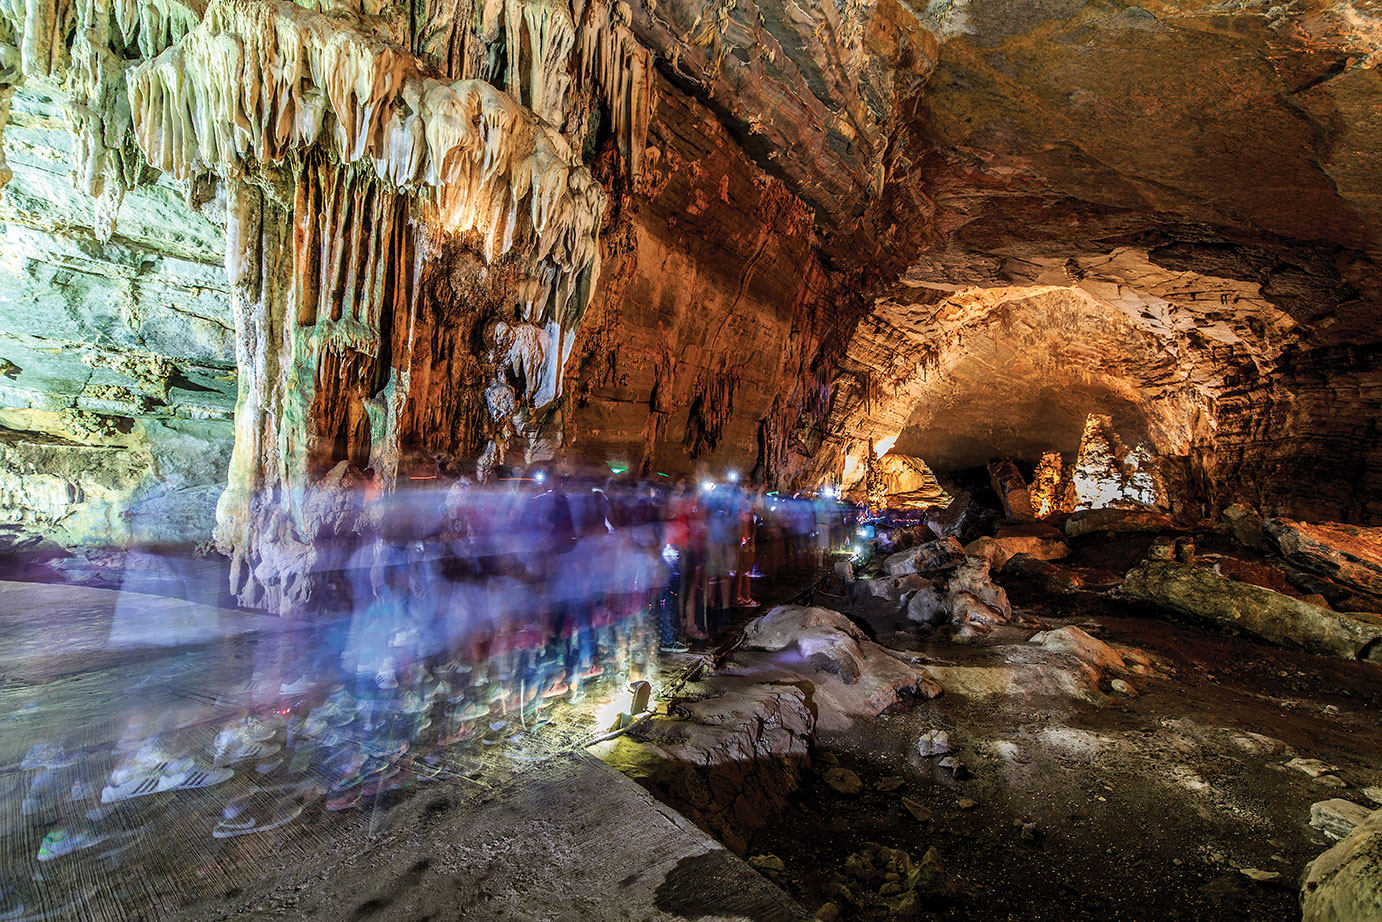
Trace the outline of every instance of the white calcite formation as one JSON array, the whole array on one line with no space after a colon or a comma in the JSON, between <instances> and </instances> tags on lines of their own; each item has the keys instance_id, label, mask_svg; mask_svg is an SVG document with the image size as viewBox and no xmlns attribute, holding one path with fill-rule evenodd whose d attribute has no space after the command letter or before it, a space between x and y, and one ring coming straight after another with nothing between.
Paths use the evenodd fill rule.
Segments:
<instances>
[{"instance_id":1,"label":"white calcite formation","mask_svg":"<svg viewBox=\"0 0 1382 922\"><path fill-rule=\"evenodd\" d=\"M322 141L333 160L343 164L368 163L380 178L405 191L431 186L447 231L480 233L488 261L507 253L528 234L536 259L550 259L563 273L574 276L596 260L594 233L605 199L584 168L572 162L571 144L511 97L480 80L446 81L425 77L415 58L369 35L345 29L338 20L287 3L217 0L187 39L130 73L129 94L138 143L152 165L182 178L239 168L248 160L277 161Z\"/></svg>"},{"instance_id":2,"label":"white calcite formation","mask_svg":"<svg viewBox=\"0 0 1382 922\"><path fill-rule=\"evenodd\" d=\"M1093 414L1088 417L1071 478L1077 498L1077 509L1160 507L1165 507L1165 489L1151 453L1142 445L1128 447L1119 438L1109 417Z\"/></svg>"},{"instance_id":3,"label":"white calcite formation","mask_svg":"<svg viewBox=\"0 0 1382 922\"><path fill-rule=\"evenodd\" d=\"M563 370L600 269L598 236L607 196L579 158L597 95L609 109L629 173L641 151L649 113L649 58L630 37L627 10L561 0L513 0L472 5L474 33L459 42L421 41L461 73L450 79L391 41L386 19L311 10L279 0L215 0L185 36L126 73L133 136L150 166L191 184L210 174L227 184L227 255L241 380L229 484L218 508L218 543L235 561L232 583L244 600L283 612L314 597L312 542L322 527L302 498L322 470L368 467L386 490L400 474L404 444L479 456L478 474L485 478L507 459L532 460L560 443L548 420L563 391ZM437 336L459 323L480 326L481 354L442 358ZM478 50L505 47L502 72Z\"/></svg>"}]
</instances>

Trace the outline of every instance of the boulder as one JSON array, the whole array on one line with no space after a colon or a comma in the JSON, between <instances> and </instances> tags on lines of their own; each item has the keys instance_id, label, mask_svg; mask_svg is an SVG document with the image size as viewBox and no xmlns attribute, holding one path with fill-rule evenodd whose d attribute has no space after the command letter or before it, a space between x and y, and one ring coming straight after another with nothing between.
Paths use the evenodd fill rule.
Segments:
<instances>
[{"instance_id":1,"label":"boulder","mask_svg":"<svg viewBox=\"0 0 1382 922\"><path fill-rule=\"evenodd\" d=\"M1288 561L1302 568L1354 589L1376 596L1382 596L1382 527L1369 528L1333 523L1311 524L1283 518L1266 519L1266 530Z\"/></svg>"},{"instance_id":2,"label":"boulder","mask_svg":"<svg viewBox=\"0 0 1382 922\"><path fill-rule=\"evenodd\" d=\"M952 536L922 544L915 549L911 564L913 572L924 574L935 573L954 569L964 562L966 555L964 548L956 538Z\"/></svg>"},{"instance_id":3,"label":"boulder","mask_svg":"<svg viewBox=\"0 0 1382 922\"><path fill-rule=\"evenodd\" d=\"M1080 628L1072 625L1053 630L1040 632L1032 636L1028 642L1052 650L1072 655L1100 673L1121 673L1133 671L1133 665L1146 667L1151 663L1145 656L1129 648L1116 648L1090 635Z\"/></svg>"},{"instance_id":4,"label":"boulder","mask_svg":"<svg viewBox=\"0 0 1382 922\"><path fill-rule=\"evenodd\" d=\"M982 558L970 556L955 572L948 585L944 603L950 622L957 626L955 640L966 640L990 631L993 625L1011 620L1012 610L1005 591L991 581L988 561Z\"/></svg>"},{"instance_id":5,"label":"boulder","mask_svg":"<svg viewBox=\"0 0 1382 922\"><path fill-rule=\"evenodd\" d=\"M904 694L933 697L942 691L926 670L910 666L873 641L845 615L820 607L780 606L746 625L741 645L735 653L735 661L753 667L761 681L810 683L818 730L839 732L849 729L857 717L872 717L898 702Z\"/></svg>"},{"instance_id":6,"label":"boulder","mask_svg":"<svg viewBox=\"0 0 1382 922\"><path fill-rule=\"evenodd\" d=\"M900 604L902 591L896 578L886 577L871 579L857 579L853 585L854 599L873 598Z\"/></svg>"},{"instance_id":7,"label":"boulder","mask_svg":"<svg viewBox=\"0 0 1382 922\"><path fill-rule=\"evenodd\" d=\"M970 595L997 613L997 620L1006 621L1012 618L1012 610L1005 591L999 586L993 583L990 577L990 566L984 558L968 557L952 576L947 587L947 606L951 599L960 594Z\"/></svg>"},{"instance_id":8,"label":"boulder","mask_svg":"<svg viewBox=\"0 0 1382 922\"><path fill-rule=\"evenodd\" d=\"M1122 588L1123 595L1153 603L1177 612L1224 625L1272 642L1347 659L1367 659L1382 662L1382 620L1369 615L1340 613L1258 586L1225 578L1215 566L1166 560L1147 559L1127 573Z\"/></svg>"},{"instance_id":9,"label":"boulder","mask_svg":"<svg viewBox=\"0 0 1382 922\"><path fill-rule=\"evenodd\" d=\"M916 556L916 549L909 549L888 556L883 563L883 570L888 576L895 577L916 572L913 565L913 561Z\"/></svg>"},{"instance_id":10,"label":"boulder","mask_svg":"<svg viewBox=\"0 0 1382 922\"><path fill-rule=\"evenodd\" d=\"M911 621L923 624L934 624L940 621L946 612L944 596L934 584L929 584L913 593L907 604L906 612L907 618Z\"/></svg>"},{"instance_id":11,"label":"boulder","mask_svg":"<svg viewBox=\"0 0 1382 922\"><path fill-rule=\"evenodd\" d=\"M1245 547L1258 550L1264 549L1269 545L1263 519L1256 509L1244 503L1232 503L1223 510L1222 517L1236 540Z\"/></svg>"},{"instance_id":12,"label":"boulder","mask_svg":"<svg viewBox=\"0 0 1382 922\"><path fill-rule=\"evenodd\" d=\"M1382 917L1382 809L1373 812L1339 842L1306 866L1301 894L1302 922L1372 922Z\"/></svg>"},{"instance_id":13,"label":"boulder","mask_svg":"<svg viewBox=\"0 0 1382 922\"><path fill-rule=\"evenodd\" d=\"M1027 484L1015 463L1010 459L1002 458L989 461L988 468L992 488L1002 502L1006 518L1023 521L1030 521L1036 518Z\"/></svg>"},{"instance_id":14,"label":"boulder","mask_svg":"<svg viewBox=\"0 0 1382 922\"><path fill-rule=\"evenodd\" d=\"M940 729L933 729L922 733L917 742L917 753L923 757L931 757L944 755L953 751L953 747L948 732Z\"/></svg>"},{"instance_id":15,"label":"boulder","mask_svg":"<svg viewBox=\"0 0 1382 922\"><path fill-rule=\"evenodd\" d=\"M973 534L977 529L985 514L983 507L976 503L967 491L959 491L947 507L931 507L924 513L924 522L937 538L958 537L962 539Z\"/></svg>"},{"instance_id":16,"label":"boulder","mask_svg":"<svg viewBox=\"0 0 1382 922\"><path fill-rule=\"evenodd\" d=\"M1310 825L1332 839L1341 840L1367 819L1373 810L1345 799L1335 798L1312 804L1310 814Z\"/></svg>"},{"instance_id":17,"label":"boulder","mask_svg":"<svg viewBox=\"0 0 1382 922\"><path fill-rule=\"evenodd\" d=\"M1102 532L1115 533L1151 533L1177 530L1179 526L1170 515L1150 509L1133 509L1099 508L1079 511L1069 516L1065 524L1065 533L1068 538L1074 538L1082 535Z\"/></svg>"},{"instance_id":18,"label":"boulder","mask_svg":"<svg viewBox=\"0 0 1382 922\"><path fill-rule=\"evenodd\" d=\"M994 536L980 538L964 547L964 555L972 557L981 557L987 559L994 570L1000 570L1010 558L1020 553L1044 560L1062 559L1069 556L1070 550L1063 534L1055 527L1039 522L1003 525Z\"/></svg>"},{"instance_id":19,"label":"boulder","mask_svg":"<svg viewBox=\"0 0 1382 922\"><path fill-rule=\"evenodd\" d=\"M1071 567L1036 558L1023 552L1010 558L1001 571L1004 576L1032 579L1048 592L1060 594L1083 590L1104 591L1116 587L1122 580L1114 573L1098 570L1083 572Z\"/></svg>"},{"instance_id":20,"label":"boulder","mask_svg":"<svg viewBox=\"0 0 1382 922\"><path fill-rule=\"evenodd\" d=\"M846 584L852 584L855 580L855 573L853 563L848 559L837 561L834 566L834 573L840 580Z\"/></svg>"}]
</instances>

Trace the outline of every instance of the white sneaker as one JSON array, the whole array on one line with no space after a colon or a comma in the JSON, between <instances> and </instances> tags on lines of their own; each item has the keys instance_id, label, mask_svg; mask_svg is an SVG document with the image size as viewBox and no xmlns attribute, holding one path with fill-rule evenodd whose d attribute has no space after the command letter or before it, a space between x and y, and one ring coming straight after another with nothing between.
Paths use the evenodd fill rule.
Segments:
<instances>
[{"instance_id":1,"label":"white sneaker","mask_svg":"<svg viewBox=\"0 0 1382 922\"><path fill-rule=\"evenodd\" d=\"M219 784L233 777L234 771L222 768L203 769L192 764L179 771L168 772L161 776L156 788L157 793L202 788Z\"/></svg>"},{"instance_id":2,"label":"white sneaker","mask_svg":"<svg viewBox=\"0 0 1382 922\"><path fill-rule=\"evenodd\" d=\"M213 765L219 767L229 766L245 760L265 757L278 752L282 747L277 743L266 742L261 738L257 738L253 728L240 726L219 732L215 740L214 747Z\"/></svg>"}]
</instances>

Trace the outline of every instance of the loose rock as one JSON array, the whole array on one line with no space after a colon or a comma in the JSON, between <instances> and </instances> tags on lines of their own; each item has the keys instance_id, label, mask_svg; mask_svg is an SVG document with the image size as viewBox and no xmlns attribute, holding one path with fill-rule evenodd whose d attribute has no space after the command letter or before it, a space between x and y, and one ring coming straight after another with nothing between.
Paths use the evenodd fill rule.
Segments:
<instances>
[{"instance_id":1,"label":"loose rock","mask_svg":"<svg viewBox=\"0 0 1382 922\"><path fill-rule=\"evenodd\" d=\"M919 822L925 823L930 821L933 817L933 812L928 808L919 802L907 797L902 797L902 803L905 809Z\"/></svg>"},{"instance_id":2,"label":"loose rock","mask_svg":"<svg viewBox=\"0 0 1382 922\"><path fill-rule=\"evenodd\" d=\"M1310 812L1310 825L1334 840L1342 839L1367 819L1373 811L1368 808L1344 799L1336 798L1312 804Z\"/></svg>"},{"instance_id":3,"label":"loose rock","mask_svg":"<svg viewBox=\"0 0 1382 922\"><path fill-rule=\"evenodd\" d=\"M1254 881L1262 883L1275 881L1281 878L1280 872L1274 871L1263 870L1255 868L1242 868L1240 870L1243 875Z\"/></svg>"},{"instance_id":4,"label":"loose rock","mask_svg":"<svg viewBox=\"0 0 1382 922\"><path fill-rule=\"evenodd\" d=\"M917 743L917 751L923 757L930 757L943 755L953 750L947 730L933 729L922 734Z\"/></svg>"},{"instance_id":5,"label":"loose rock","mask_svg":"<svg viewBox=\"0 0 1382 922\"><path fill-rule=\"evenodd\" d=\"M1123 679L1114 679L1110 682L1110 686L1113 692L1126 697L1138 697L1139 694L1136 689Z\"/></svg>"},{"instance_id":6,"label":"loose rock","mask_svg":"<svg viewBox=\"0 0 1382 922\"><path fill-rule=\"evenodd\" d=\"M837 792L847 795L858 795L862 790L862 782L858 775L851 770L838 766L834 766L826 771L823 778L827 785Z\"/></svg>"}]
</instances>

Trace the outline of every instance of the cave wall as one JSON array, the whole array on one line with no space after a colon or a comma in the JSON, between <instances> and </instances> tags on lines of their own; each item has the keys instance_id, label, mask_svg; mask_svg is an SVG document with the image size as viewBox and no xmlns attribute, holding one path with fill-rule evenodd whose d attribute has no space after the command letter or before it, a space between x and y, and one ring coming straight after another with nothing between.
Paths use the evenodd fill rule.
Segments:
<instances>
[{"instance_id":1,"label":"cave wall","mask_svg":"<svg viewBox=\"0 0 1382 922\"><path fill-rule=\"evenodd\" d=\"M642 176L604 233L606 253L601 280L569 364L570 390L564 428L570 457L674 477L699 473L719 477L731 469L749 475L759 457L760 421L782 416L774 409L798 395L819 344L819 316L827 275L817 254L812 214L781 182L756 168L709 110L679 92L664 79L659 82L656 115L648 135Z\"/></svg>"},{"instance_id":2,"label":"cave wall","mask_svg":"<svg viewBox=\"0 0 1382 922\"><path fill-rule=\"evenodd\" d=\"M92 198L69 180L73 158L62 98L39 87L21 89L13 99L3 139L11 180L0 197L0 454L0 547L27 546L45 540L64 546L205 541L209 537L230 454L236 374L228 287L223 267L224 233L219 202L211 200L194 209L174 183L149 183L130 195L119 233L104 241L92 230L96 217Z\"/></svg>"}]
</instances>

